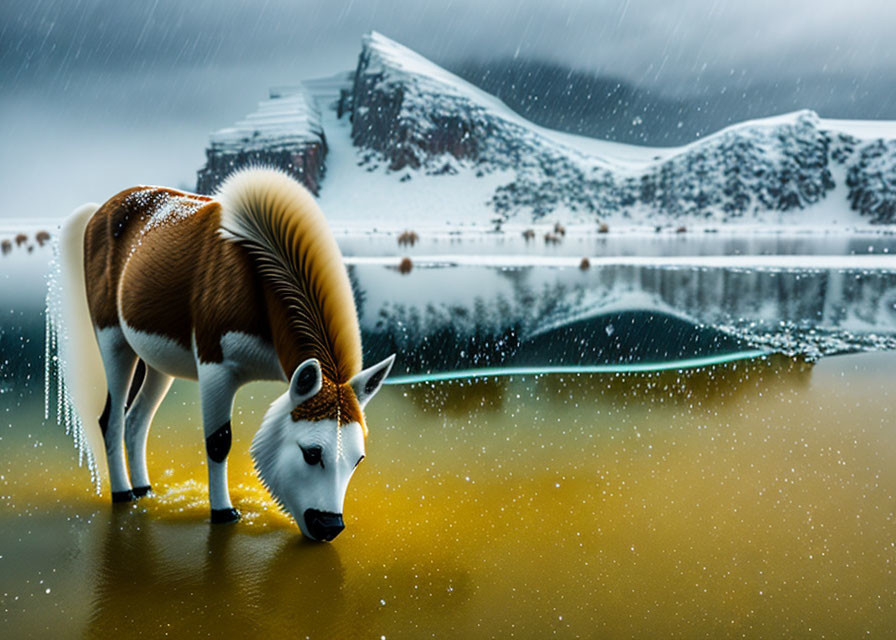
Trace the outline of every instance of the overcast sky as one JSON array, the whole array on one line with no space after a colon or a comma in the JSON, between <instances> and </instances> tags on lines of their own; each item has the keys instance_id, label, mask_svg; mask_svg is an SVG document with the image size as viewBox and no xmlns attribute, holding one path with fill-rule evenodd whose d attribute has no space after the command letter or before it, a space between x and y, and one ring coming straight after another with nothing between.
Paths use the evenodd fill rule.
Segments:
<instances>
[{"instance_id":1,"label":"overcast sky","mask_svg":"<svg viewBox=\"0 0 896 640\"><path fill-rule=\"evenodd\" d=\"M826 75L874 88L896 86L895 2L882 0L823 1L793 0L607 0L357 0L353 2L289 0L146 0L139 2L84 0L4 0L0 7L0 217L57 217L88 200L100 201L136 182L192 186L203 159L208 133L246 115L270 87L355 67L361 34L374 28L444 65L468 58L488 59L513 56L551 60L582 69L611 74L667 93L687 95L702 88L754 82L796 82Z\"/></svg>"}]
</instances>

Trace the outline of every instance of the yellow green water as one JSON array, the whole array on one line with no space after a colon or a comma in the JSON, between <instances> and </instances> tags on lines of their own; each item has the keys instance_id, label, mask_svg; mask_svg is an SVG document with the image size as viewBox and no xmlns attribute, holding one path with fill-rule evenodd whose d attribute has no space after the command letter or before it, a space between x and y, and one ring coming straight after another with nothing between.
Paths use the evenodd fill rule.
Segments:
<instances>
[{"instance_id":1,"label":"yellow green water","mask_svg":"<svg viewBox=\"0 0 896 640\"><path fill-rule=\"evenodd\" d=\"M195 385L179 382L162 407L150 438L150 469L158 495L120 509L91 494L87 472L76 467L70 443L40 423L38 404L6 409L0 426L0 634L4 637L248 637L549 637L891 637L896 625L896 427L894 354L836 357L813 367L785 359L723 365L697 371L606 375L558 375L385 388L368 408L368 454L349 487L345 508L346 531L331 544L306 543L294 525L275 510L252 472L247 450L254 428L279 385L252 385L238 395L231 469L232 496L246 518L234 526L207 525L204 456Z\"/></svg>"}]
</instances>

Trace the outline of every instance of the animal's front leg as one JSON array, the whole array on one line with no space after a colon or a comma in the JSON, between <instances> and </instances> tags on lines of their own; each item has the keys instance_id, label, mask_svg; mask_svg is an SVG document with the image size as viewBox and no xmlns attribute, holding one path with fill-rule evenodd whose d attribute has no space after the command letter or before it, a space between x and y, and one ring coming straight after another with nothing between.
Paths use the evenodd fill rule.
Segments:
<instances>
[{"instance_id":1,"label":"animal's front leg","mask_svg":"<svg viewBox=\"0 0 896 640\"><path fill-rule=\"evenodd\" d=\"M199 380L209 480L209 497L211 508L211 522L216 523L225 523L238 521L241 515L231 504L227 479L227 459L231 446L231 416L234 397L239 385L237 378L231 370L224 365L212 364L200 364L199 369Z\"/></svg>"}]
</instances>

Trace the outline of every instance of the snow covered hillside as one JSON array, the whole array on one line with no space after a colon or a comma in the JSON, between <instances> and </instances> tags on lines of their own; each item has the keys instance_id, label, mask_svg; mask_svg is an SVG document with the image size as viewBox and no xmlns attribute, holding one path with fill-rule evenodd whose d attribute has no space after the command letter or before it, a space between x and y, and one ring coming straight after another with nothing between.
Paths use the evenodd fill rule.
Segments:
<instances>
[{"instance_id":1,"label":"snow covered hillside","mask_svg":"<svg viewBox=\"0 0 896 640\"><path fill-rule=\"evenodd\" d=\"M328 151L326 180L319 183L319 174L299 173L316 193L319 184L322 205L334 224L386 228L406 225L465 224L484 227L554 221L590 225L607 222L611 227L669 225L710 226L733 222L763 226L850 227L896 223L896 123L823 120L809 110L737 125L681 148L646 148L591 139L540 128L511 111L499 100L379 33L365 36L356 72L331 79L315 80L296 90L321 108L320 120L299 121L298 128L318 137L319 159ZM241 127L217 145L227 167L260 158L257 149L278 149L281 139ZM268 159L291 171L297 164L293 154ZM278 130L284 137L295 136L294 131ZM200 190L209 190L200 177Z\"/></svg>"}]
</instances>

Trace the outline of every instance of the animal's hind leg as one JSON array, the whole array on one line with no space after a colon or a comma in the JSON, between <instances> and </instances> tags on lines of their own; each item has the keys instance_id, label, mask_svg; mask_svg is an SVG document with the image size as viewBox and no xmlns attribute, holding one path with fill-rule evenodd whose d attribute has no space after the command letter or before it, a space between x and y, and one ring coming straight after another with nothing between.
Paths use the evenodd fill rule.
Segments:
<instances>
[{"instance_id":1,"label":"animal's hind leg","mask_svg":"<svg viewBox=\"0 0 896 640\"><path fill-rule=\"evenodd\" d=\"M99 422L103 433L109 470L110 482L113 502L126 502L135 498L127 472L123 439L124 433L124 414L127 397L137 358L125 339L120 327L107 327L96 332L106 376L108 393L105 408Z\"/></svg>"},{"instance_id":2,"label":"animal's hind leg","mask_svg":"<svg viewBox=\"0 0 896 640\"><path fill-rule=\"evenodd\" d=\"M125 416L125 429L124 434L131 480L134 494L138 497L146 495L151 489L146 462L146 448L148 435L152 420L158 408L168 391L173 381L172 377L145 364L145 377L133 402L127 409Z\"/></svg>"}]
</instances>

